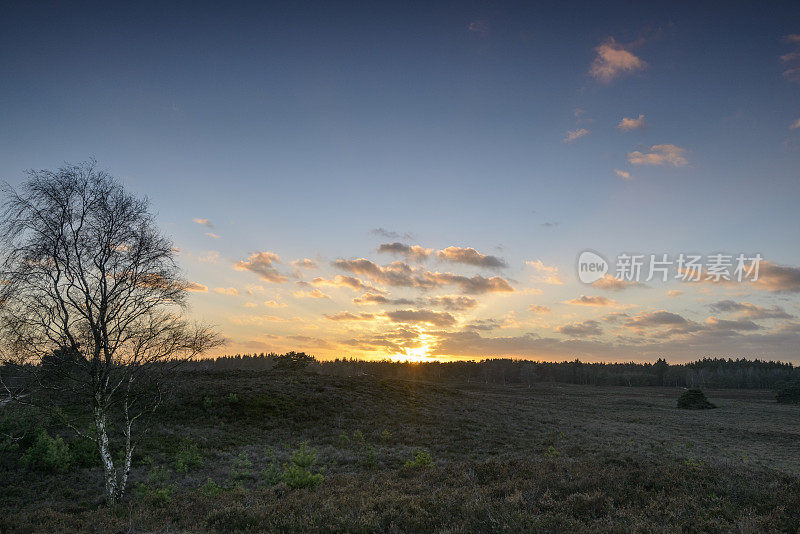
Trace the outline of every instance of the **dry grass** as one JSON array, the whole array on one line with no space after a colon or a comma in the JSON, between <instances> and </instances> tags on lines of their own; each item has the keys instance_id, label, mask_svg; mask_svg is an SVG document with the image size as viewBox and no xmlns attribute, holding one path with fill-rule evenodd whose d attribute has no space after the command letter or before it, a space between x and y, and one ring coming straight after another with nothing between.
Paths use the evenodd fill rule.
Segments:
<instances>
[{"instance_id":1,"label":"dry grass","mask_svg":"<svg viewBox=\"0 0 800 534\"><path fill-rule=\"evenodd\" d=\"M100 506L100 474L86 468L63 475L47 475L26 470L11 451L0 455L0 530L17 531L305 531L345 532L465 531L689 531L796 532L800 524L800 406L776 404L769 391L705 390L718 410L686 411L675 408L681 390L666 388L608 388L545 384L532 387L450 386L364 377L345 378L269 373L185 373L139 456L132 482L147 482L146 456L174 470L174 453L187 435L198 442L204 466L171 477L174 488L170 499L130 496L128 502L111 509ZM315 448L326 479L315 489L292 490L283 483L266 487L261 473L268 465L267 450L272 449L277 466L283 464L303 440ZM433 467L409 470L402 467L419 450L431 452ZM232 463L244 452L253 466L233 481ZM212 498L197 489L210 477L226 490Z\"/></svg>"}]
</instances>

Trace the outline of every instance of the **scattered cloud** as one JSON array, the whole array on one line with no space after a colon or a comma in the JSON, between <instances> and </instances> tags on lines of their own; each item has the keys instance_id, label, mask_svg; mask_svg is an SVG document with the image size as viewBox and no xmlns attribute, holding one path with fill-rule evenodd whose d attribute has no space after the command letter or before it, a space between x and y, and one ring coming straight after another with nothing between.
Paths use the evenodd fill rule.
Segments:
<instances>
[{"instance_id":1,"label":"scattered cloud","mask_svg":"<svg viewBox=\"0 0 800 534\"><path fill-rule=\"evenodd\" d=\"M616 42L613 37L610 37L595 48L596 56L591 65L589 73L591 76L603 83L609 83L620 76L642 70L647 67L647 63L642 60L629 51L622 45Z\"/></svg>"},{"instance_id":2,"label":"scattered cloud","mask_svg":"<svg viewBox=\"0 0 800 534\"><path fill-rule=\"evenodd\" d=\"M363 305L378 304L401 305L410 305L415 303L412 300L403 298L397 299L391 299L381 294L367 292L359 297L353 298L353 303Z\"/></svg>"},{"instance_id":3,"label":"scattered cloud","mask_svg":"<svg viewBox=\"0 0 800 534\"><path fill-rule=\"evenodd\" d=\"M213 239L219 239L219 235L216 234L212 232L207 232L205 235Z\"/></svg>"},{"instance_id":4,"label":"scattered cloud","mask_svg":"<svg viewBox=\"0 0 800 534\"><path fill-rule=\"evenodd\" d=\"M676 167L688 165L688 162L685 156L687 150L670 144L661 144L650 147L649 152L644 153L639 151L630 152L627 156L629 163L637 165L671 165Z\"/></svg>"},{"instance_id":5,"label":"scattered cloud","mask_svg":"<svg viewBox=\"0 0 800 534\"><path fill-rule=\"evenodd\" d=\"M591 296L581 295L580 297L567 301L566 304L598 307L609 307L618 305L619 304L615 301L602 296Z\"/></svg>"},{"instance_id":6,"label":"scattered cloud","mask_svg":"<svg viewBox=\"0 0 800 534\"><path fill-rule=\"evenodd\" d=\"M546 313L550 313L551 311L552 310L548 307L543 305L531 305L528 307L528 311L538 314Z\"/></svg>"},{"instance_id":7,"label":"scattered cloud","mask_svg":"<svg viewBox=\"0 0 800 534\"><path fill-rule=\"evenodd\" d=\"M533 281L547 284L560 285L564 283L561 277L557 266L547 266L540 260L533 261L525 261L526 264L534 269L535 273L532 277Z\"/></svg>"},{"instance_id":8,"label":"scattered cloud","mask_svg":"<svg viewBox=\"0 0 800 534\"><path fill-rule=\"evenodd\" d=\"M468 31L482 37L486 37L489 32L489 24L482 20L476 20L469 23L468 27Z\"/></svg>"},{"instance_id":9,"label":"scattered cloud","mask_svg":"<svg viewBox=\"0 0 800 534\"><path fill-rule=\"evenodd\" d=\"M589 320L579 323L574 323L561 326L556 329L558 333L574 337L581 337L598 336L602 334L602 330L598 321L594 320Z\"/></svg>"},{"instance_id":10,"label":"scattered cloud","mask_svg":"<svg viewBox=\"0 0 800 534\"><path fill-rule=\"evenodd\" d=\"M646 127L645 118L644 114L639 114L638 118L633 118L623 117L617 126L617 128L623 131L630 131L639 129L643 129Z\"/></svg>"},{"instance_id":11,"label":"scattered cloud","mask_svg":"<svg viewBox=\"0 0 800 534\"><path fill-rule=\"evenodd\" d=\"M424 300L429 306L439 307L451 311L465 311L473 309L478 306L478 301L472 297L456 295L444 295L440 296L429 297Z\"/></svg>"},{"instance_id":12,"label":"scattered cloud","mask_svg":"<svg viewBox=\"0 0 800 534\"><path fill-rule=\"evenodd\" d=\"M553 222L549 221L541 224L542 227L553 228L558 226L561 224L558 222Z\"/></svg>"},{"instance_id":13,"label":"scattered cloud","mask_svg":"<svg viewBox=\"0 0 800 534\"><path fill-rule=\"evenodd\" d=\"M193 218L192 221L193 222L200 225L205 226L209 228L213 228L214 227L210 220L206 218Z\"/></svg>"},{"instance_id":14,"label":"scattered cloud","mask_svg":"<svg viewBox=\"0 0 800 534\"><path fill-rule=\"evenodd\" d=\"M683 291L679 290L670 290L667 292L667 296L671 298L677 297L683 294Z\"/></svg>"},{"instance_id":15,"label":"scattered cloud","mask_svg":"<svg viewBox=\"0 0 800 534\"><path fill-rule=\"evenodd\" d=\"M408 260L418 262L423 261L433 254L433 249L429 249L416 245L408 245L398 242L381 244L378 249L378 253L389 253L403 256Z\"/></svg>"},{"instance_id":16,"label":"scattered cloud","mask_svg":"<svg viewBox=\"0 0 800 534\"><path fill-rule=\"evenodd\" d=\"M335 275L333 279L327 279L320 277L314 278L311 283L317 286L340 287L350 288L354 291L367 291L377 293L384 293L370 284L364 282L356 277L343 275Z\"/></svg>"},{"instance_id":17,"label":"scattered cloud","mask_svg":"<svg viewBox=\"0 0 800 534\"><path fill-rule=\"evenodd\" d=\"M372 230L369 232L373 235L389 239L402 239L411 240L414 236L410 232L402 233L397 232L385 229L385 228L380 227Z\"/></svg>"},{"instance_id":18,"label":"scattered cloud","mask_svg":"<svg viewBox=\"0 0 800 534\"><path fill-rule=\"evenodd\" d=\"M678 314L663 310L654 312L644 312L638 315L631 317L626 321L625 326L635 330L645 330L649 328L654 328L667 326L670 327L680 327L690 324L685 318Z\"/></svg>"},{"instance_id":19,"label":"scattered cloud","mask_svg":"<svg viewBox=\"0 0 800 534\"><path fill-rule=\"evenodd\" d=\"M631 173L627 171L623 171L618 169L614 169L615 175L626 180L630 180L633 178L632 177Z\"/></svg>"},{"instance_id":20,"label":"scattered cloud","mask_svg":"<svg viewBox=\"0 0 800 534\"><path fill-rule=\"evenodd\" d=\"M249 271L259 275L261 279L267 281L275 283L281 283L285 282L289 279L278 272L273 265L273 263L281 263L280 257L276 254L268 251L255 253L250 255L247 260L240 261L234 264L234 269L241 271Z\"/></svg>"},{"instance_id":21,"label":"scattered cloud","mask_svg":"<svg viewBox=\"0 0 800 534\"><path fill-rule=\"evenodd\" d=\"M597 280L591 284L594 287L603 290L613 291L617 292L636 287L645 287L644 284L638 282L623 280L610 275L611 274L605 274L602 278Z\"/></svg>"},{"instance_id":22,"label":"scattered cloud","mask_svg":"<svg viewBox=\"0 0 800 534\"><path fill-rule=\"evenodd\" d=\"M274 300L268 300L263 303L266 307L281 308L287 307L287 303L280 303Z\"/></svg>"},{"instance_id":23,"label":"scattered cloud","mask_svg":"<svg viewBox=\"0 0 800 534\"><path fill-rule=\"evenodd\" d=\"M505 268L509 266L504 260L495 256L482 254L472 247L467 248L451 246L442 250L439 250L436 255L439 260L454 263L459 263L486 268Z\"/></svg>"},{"instance_id":24,"label":"scattered cloud","mask_svg":"<svg viewBox=\"0 0 800 534\"><path fill-rule=\"evenodd\" d=\"M293 293L294 297L299 298L327 299L331 298L316 287L310 291L300 290Z\"/></svg>"},{"instance_id":25,"label":"scattered cloud","mask_svg":"<svg viewBox=\"0 0 800 534\"><path fill-rule=\"evenodd\" d=\"M712 304L709 306L712 311L718 313L734 313L739 317L753 319L790 319L795 317L788 313L783 308L776 306L769 308L762 307L748 302L736 302L732 300L723 300Z\"/></svg>"},{"instance_id":26,"label":"scattered cloud","mask_svg":"<svg viewBox=\"0 0 800 534\"><path fill-rule=\"evenodd\" d=\"M567 131L567 135L563 140L564 143L570 144L577 140L590 134L591 132L590 130L583 128L572 130Z\"/></svg>"},{"instance_id":27,"label":"scattered cloud","mask_svg":"<svg viewBox=\"0 0 800 534\"><path fill-rule=\"evenodd\" d=\"M291 261L291 265L296 268L309 269L316 269L317 265L314 261L308 258L302 258L304 259L299 259Z\"/></svg>"},{"instance_id":28,"label":"scattered cloud","mask_svg":"<svg viewBox=\"0 0 800 534\"><path fill-rule=\"evenodd\" d=\"M792 130L800 128L800 118L798 118L791 123L789 128Z\"/></svg>"},{"instance_id":29,"label":"scattered cloud","mask_svg":"<svg viewBox=\"0 0 800 534\"><path fill-rule=\"evenodd\" d=\"M406 323L417 324L421 323L428 324L439 327L448 327L453 326L456 322L455 317L447 312L437 312L429 310L396 310L398 311L385 312L384 316L388 318L393 322L398 323Z\"/></svg>"},{"instance_id":30,"label":"scattered cloud","mask_svg":"<svg viewBox=\"0 0 800 534\"><path fill-rule=\"evenodd\" d=\"M218 287L214 289L214 292L225 295L232 296L238 295L238 291L236 288L232 287Z\"/></svg>"},{"instance_id":31,"label":"scattered cloud","mask_svg":"<svg viewBox=\"0 0 800 534\"><path fill-rule=\"evenodd\" d=\"M331 315L324 315L324 317L330 320L335 321L371 321L375 319L375 315L368 313L353 313L344 311Z\"/></svg>"},{"instance_id":32,"label":"scattered cloud","mask_svg":"<svg viewBox=\"0 0 800 534\"><path fill-rule=\"evenodd\" d=\"M511 292L515 291L508 281L501 277L495 276L487 278L479 275L471 277L449 273L432 272L397 261L385 266L380 266L369 260L362 258L350 260L337 260L332 264L338 268L345 270L357 275L364 276L376 282L390 286L409 287L428 289L449 284L456 285L465 294L476 294L494 292Z\"/></svg>"},{"instance_id":33,"label":"scattered cloud","mask_svg":"<svg viewBox=\"0 0 800 534\"><path fill-rule=\"evenodd\" d=\"M796 293L800 291L800 268L796 267L778 265L770 262L764 261L760 263L759 270L758 279L752 283L754 288L774 292Z\"/></svg>"},{"instance_id":34,"label":"scattered cloud","mask_svg":"<svg viewBox=\"0 0 800 534\"><path fill-rule=\"evenodd\" d=\"M192 292L208 292L208 287L202 284L191 282L193 283L189 283L186 287L186 290Z\"/></svg>"}]
</instances>

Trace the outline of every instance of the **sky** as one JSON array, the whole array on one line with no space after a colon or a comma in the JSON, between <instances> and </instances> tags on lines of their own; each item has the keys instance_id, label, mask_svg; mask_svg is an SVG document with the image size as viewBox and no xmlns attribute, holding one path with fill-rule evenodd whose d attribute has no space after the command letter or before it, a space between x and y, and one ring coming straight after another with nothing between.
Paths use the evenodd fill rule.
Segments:
<instances>
[{"instance_id":1,"label":"sky","mask_svg":"<svg viewBox=\"0 0 800 534\"><path fill-rule=\"evenodd\" d=\"M540 2L257 3L39 2L0 4L0 180L19 185L27 169L49 169L93 158L135 194L148 197L165 233L172 237L191 289L191 318L215 325L228 341L217 353L304 351L321 358L441 360L493 357L595 361L689 361L704 357L747 357L800 362L800 245L800 10L791 2L596 3ZM579 278L579 256L589 249L607 263L605 275L587 284ZM644 259L640 277L621 269L620 254ZM667 254L668 274L647 279L652 261ZM678 263L681 254L701 256L699 271L691 272ZM741 254L748 272L735 270Z\"/></svg>"}]
</instances>

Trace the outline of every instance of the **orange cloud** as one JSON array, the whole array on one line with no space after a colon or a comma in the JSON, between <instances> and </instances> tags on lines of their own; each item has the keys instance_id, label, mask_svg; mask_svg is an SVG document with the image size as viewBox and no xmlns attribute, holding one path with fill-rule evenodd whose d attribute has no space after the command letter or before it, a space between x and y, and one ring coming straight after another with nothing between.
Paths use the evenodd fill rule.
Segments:
<instances>
[{"instance_id":1,"label":"orange cloud","mask_svg":"<svg viewBox=\"0 0 800 534\"><path fill-rule=\"evenodd\" d=\"M643 114L639 114L637 119L624 117L617 126L617 128L623 131L630 131L638 129L642 129L646 127L645 118Z\"/></svg>"},{"instance_id":2,"label":"orange cloud","mask_svg":"<svg viewBox=\"0 0 800 534\"><path fill-rule=\"evenodd\" d=\"M602 296L590 296L582 295L579 297L566 302L566 304L588 306L603 307L618 306L617 302Z\"/></svg>"},{"instance_id":3,"label":"orange cloud","mask_svg":"<svg viewBox=\"0 0 800 534\"><path fill-rule=\"evenodd\" d=\"M240 261L234 264L234 269L241 271L249 271L259 275L261 279L267 281L275 283L281 283L285 282L289 279L280 273L274 268L273 263L281 263L280 257L276 254L268 251L255 253L250 255L247 260Z\"/></svg>"},{"instance_id":4,"label":"orange cloud","mask_svg":"<svg viewBox=\"0 0 800 534\"><path fill-rule=\"evenodd\" d=\"M202 284L196 283L190 283L186 286L186 290L192 292L208 292L208 287Z\"/></svg>"},{"instance_id":5,"label":"orange cloud","mask_svg":"<svg viewBox=\"0 0 800 534\"><path fill-rule=\"evenodd\" d=\"M232 296L238 295L238 291L236 288L230 287L226 288L222 287L218 287L214 289L215 293Z\"/></svg>"},{"instance_id":6,"label":"orange cloud","mask_svg":"<svg viewBox=\"0 0 800 534\"><path fill-rule=\"evenodd\" d=\"M609 83L614 79L624 74L632 73L646 68L648 64L616 42L613 37L610 37L594 49L597 54L590 68L589 74L593 77L604 83Z\"/></svg>"},{"instance_id":7,"label":"orange cloud","mask_svg":"<svg viewBox=\"0 0 800 534\"><path fill-rule=\"evenodd\" d=\"M638 151L628 153L627 158L631 164L642 165L671 165L676 167L688 165L688 162L685 156L686 149L670 144L652 145L649 152L645 153Z\"/></svg>"},{"instance_id":8,"label":"orange cloud","mask_svg":"<svg viewBox=\"0 0 800 534\"><path fill-rule=\"evenodd\" d=\"M453 263L459 263L487 268L504 268L508 266L505 260L491 255L485 255L470 247L466 247L468 248L451 246L437 252L437 259Z\"/></svg>"}]
</instances>

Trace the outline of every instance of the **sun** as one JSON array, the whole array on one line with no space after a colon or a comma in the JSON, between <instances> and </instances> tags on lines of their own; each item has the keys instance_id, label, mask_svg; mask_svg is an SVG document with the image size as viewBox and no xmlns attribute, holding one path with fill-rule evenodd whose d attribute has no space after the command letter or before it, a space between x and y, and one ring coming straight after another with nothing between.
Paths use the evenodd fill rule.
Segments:
<instances>
[{"instance_id":1,"label":"sun","mask_svg":"<svg viewBox=\"0 0 800 534\"><path fill-rule=\"evenodd\" d=\"M431 361L431 353L433 345L434 337L427 334L421 334L417 339L419 345L412 348L406 348L405 353L392 355L390 359L397 361L403 361L418 362Z\"/></svg>"}]
</instances>

